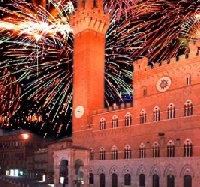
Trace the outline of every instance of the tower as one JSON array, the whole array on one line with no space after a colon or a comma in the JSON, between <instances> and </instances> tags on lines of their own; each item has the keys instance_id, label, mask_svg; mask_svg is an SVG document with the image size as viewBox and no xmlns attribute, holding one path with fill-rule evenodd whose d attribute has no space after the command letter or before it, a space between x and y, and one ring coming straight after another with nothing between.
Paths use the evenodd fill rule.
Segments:
<instances>
[{"instance_id":1,"label":"tower","mask_svg":"<svg viewBox=\"0 0 200 187\"><path fill-rule=\"evenodd\" d=\"M107 29L109 25L109 16L104 14L103 9L103 0L78 0L78 8L74 15L70 16L70 24L72 25L74 32L74 46L73 61L74 65L73 72L73 118L72 116L73 124L73 139L75 139L77 133L86 129L89 124L91 124L91 116L93 110L102 109L104 106L104 75L105 53L105 36Z\"/></svg>"}]
</instances>

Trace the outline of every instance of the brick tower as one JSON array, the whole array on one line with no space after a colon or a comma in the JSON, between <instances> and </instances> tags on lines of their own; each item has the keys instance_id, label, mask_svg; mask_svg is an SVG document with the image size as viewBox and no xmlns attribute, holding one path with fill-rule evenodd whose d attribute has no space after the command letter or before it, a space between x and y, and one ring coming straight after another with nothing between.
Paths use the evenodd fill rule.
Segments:
<instances>
[{"instance_id":1,"label":"brick tower","mask_svg":"<svg viewBox=\"0 0 200 187\"><path fill-rule=\"evenodd\" d=\"M102 109L104 106L104 75L105 53L105 36L107 29L109 25L109 16L104 14L103 9L103 0L78 0L78 8L74 15L71 16L70 21L74 31L74 48L73 61L74 65L73 74L73 134L73 140L74 144L80 144L76 140L77 135L80 136L80 133L86 130L91 123L91 115L93 110Z\"/></svg>"}]
</instances>

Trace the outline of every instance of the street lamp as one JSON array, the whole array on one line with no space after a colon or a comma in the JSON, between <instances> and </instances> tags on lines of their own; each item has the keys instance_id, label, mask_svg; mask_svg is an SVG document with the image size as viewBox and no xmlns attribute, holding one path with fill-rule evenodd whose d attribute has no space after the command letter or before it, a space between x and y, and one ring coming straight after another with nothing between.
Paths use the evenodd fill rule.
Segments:
<instances>
[{"instance_id":1,"label":"street lamp","mask_svg":"<svg viewBox=\"0 0 200 187\"><path fill-rule=\"evenodd\" d=\"M29 135L27 133L23 133L25 134L22 134L23 139L25 140L29 138Z\"/></svg>"}]
</instances>

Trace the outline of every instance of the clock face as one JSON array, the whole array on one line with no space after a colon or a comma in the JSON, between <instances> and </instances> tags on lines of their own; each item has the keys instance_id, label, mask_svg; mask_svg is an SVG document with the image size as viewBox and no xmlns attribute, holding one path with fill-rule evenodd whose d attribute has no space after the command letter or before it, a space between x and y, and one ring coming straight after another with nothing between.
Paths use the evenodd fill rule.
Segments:
<instances>
[{"instance_id":1,"label":"clock face","mask_svg":"<svg viewBox=\"0 0 200 187\"><path fill-rule=\"evenodd\" d=\"M77 118L81 118L83 116L84 112L84 107L82 106L77 106L75 109L75 117Z\"/></svg>"},{"instance_id":2,"label":"clock face","mask_svg":"<svg viewBox=\"0 0 200 187\"><path fill-rule=\"evenodd\" d=\"M157 90L160 92L164 92L168 90L171 84L171 80L170 77L163 77L159 79L157 83Z\"/></svg>"}]
</instances>

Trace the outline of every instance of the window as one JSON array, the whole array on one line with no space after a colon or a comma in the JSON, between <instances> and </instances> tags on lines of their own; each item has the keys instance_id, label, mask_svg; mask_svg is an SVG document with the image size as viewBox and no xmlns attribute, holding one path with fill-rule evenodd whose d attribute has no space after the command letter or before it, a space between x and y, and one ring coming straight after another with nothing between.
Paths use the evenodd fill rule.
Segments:
<instances>
[{"instance_id":1,"label":"window","mask_svg":"<svg viewBox=\"0 0 200 187\"><path fill-rule=\"evenodd\" d=\"M98 0L93 0L93 6L94 8L98 8L97 3L96 1Z\"/></svg>"},{"instance_id":2,"label":"window","mask_svg":"<svg viewBox=\"0 0 200 187\"><path fill-rule=\"evenodd\" d=\"M117 128L118 126L118 118L115 114L112 118L112 128Z\"/></svg>"},{"instance_id":3,"label":"window","mask_svg":"<svg viewBox=\"0 0 200 187\"><path fill-rule=\"evenodd\" d=\"M167 157L175 157L175 146L174 142L170 140L167 145Z\"/></svg>"},{"instance_id":4,"label":"window","mask_svg":"<svg viewBox=\"0 0 200 187\"><path fill-rule=\"evenodd\" d=\"M125 146L124 151L124 159L131 159L131 150L130 145L126 145L128 146Z\"/></svg>"},{"instance_id":5,"label":"window","mask_svg":"<svg viewBox=\"0 0 200 187\"><path fill-rule=\"evenodd\" d=\"M94 174L92 173L90 173L89 178L89 184L94 184Z\"/></svg>"},{"instance_id":6,"label":"window","mask_svg":"<svg viewBox=\"0 0 200 187\"><path fill-rule=\"evenodd\" d=\"M176 118L175 117L175 108L174 104L170 103L168 107L168 119Z\"/></svg>"},{"instance_id":7,"label":"window","mask_svg":"<svg viewBox=\"0 0 200 187\"><path fill-rule=\"evenodd\" d=\"M90 148L90 160L94 160L94 152L92 148Z\"/></svg>"},{"instance_id":8,"label":"window","mask_svg":"<svg viewBox=\"0 0 200 187\"><path fill-rule=\"evenodd\" d=\"M160 148L158 143L156 142L154 142L153 149L153 157L160 157Z\"/></svg>"},{"instance_id":9,"label":"window","mask_svg":"<svg viewBox=\"0 0 200 187\"><path fill-rule=\"evenodd\" d=\"M106 158L106 152L104 148L102 147L100 150L100 160L105 160Z\"/></svg>"},{"instance_id":10,"label":"window","mask_svg":"<svg viewBox=\"0 0 200 187\"><path fill-rule=\"evenodd\" d=\"M118 175L115 173L113 173L112 176L112 187L118 187Z\"/></svg>"},{"instance_id":11,"label":"window","mask_svg":"<svg viewBox=\"0 0 200 187\"><path fill-rule=\"evenodd\" d=\"M175 187L175 179L174 175L167 175L167 187Z\"/></svg>"},{"instance_id":12,"label":"window","mask_svg":"<svg viewBox=\"0 0 200 187\"><path fill-rule=\"evenodd\" d=\"M104 173L101 173L100 176L100 187L105 187L106 185L106 177Z\"/></svg>"},{"instance_id":13,"label":"window","mask_svg":"<svg viewBox=\"0 0 200 187\"><path fill-rule=\"evenodd\" d=\"M144 174L140 174L139 177L139 186L141 187L145 187L145 175Z\"/></svg>"},{"instance_id":14,"label":"window","mask_svg":"<svg viewBox=\"0 0 200 187\"><path fill-rule=\"evenodd\" d=\"M131 114L128 112L125 116L125 126L131 126L132 121Z\"/></svg>"},{"instance_id":15,"label":"window","mask_svg":"<svg viewBox=\"0 0 200 187\"><path fill-rule=\"evenodd\" d=\"M153 183L152 187L159 187L160 186L159 183L159 176L156 174L155 173L152 177Z\"/></svg>"},{"instance_id":16,"label":"window","mask_svg":"<svg viewBox=\"0 0 200 187\"><path fill-rule=\"evenodd\" d=\"M154 121L160 121L160 111L159 107L156 106L154 109L154 114L153 112L154 116Z\"/></svg>"},{"instance_id":17,"label":"window","mask_svg":"<svg viewBox=\"0 0 200 187\"><path fill-rule=\"evenodd\" d=\"M105 130L106 128L106 122L105 118L101 118L100 121L100 130Z\"/></svg>"},{"instance_id":18,"label":"window","mask_svg":"<svg viewBox=\"0 0 200 187\"><path fill-rule=\"evenodd\" d=\"M128 173L124 175L124 185L131 185L131 175Z\"/></svg>"},{"instance_id":19,"label":"window","mask_svg":"<svg viewBox=\"0 0 200 187\"><path fill-rule=\"evenodd\" d=\"M189 74L186 78L186 85L190 85L191 83L191 76Z\"/></svg>"},{"instance_id":20,"label":"window","mask_svg":"<svg viewBox=\"0 0 200 187\"><path fill-rule=\"evenodd\" d=\"M188 116L193 115L193 105L191 101L189 100L188 99L184 105L184 116Z\"/></svg>"},{"instance_id":21,"label":"window","mask_svg":"<svg viewBox=\"0 0 200 187\"><path fill-rule=\"evenodd\" d=\"M144 88L143 91L143 96L147 96L147 88Z\"/></svg>"},{"instance_id":22,"label":"window","mask_svg":"<svg viewBox=\"0 0 200 187\"><path fill-rule=\"evenodd\" d=\"M186 139L184 143L184 157L192 157L193 155L193 145L190 139Z\"/></svg>"},{"instance_id":23,"label":"window","mask_svg":"<svg viewBox=\"0 0 200 187\"><path fill-rule=\"evenodd\" d=\"M184 175L184 187L192 187L192 177L189 175Z\"/></svg>"},{"instance_id":24,"label":"window","mask_svg":"<svg viewBox=\"0 0 200 187\"><path fill-rule=\"evenodd\" d=\"M143 143L141 143L139 149L139 158L145 158L145 144Z\"/></svg>"},{"instance_id":25,"label":"window","mask_svg":"<svg viewBox=\"0 0 200 187\"><path fill-rule=\"evenodd\" d=\"M113 146L111 152L111 159L113 160L117 160L118 158L118 151L116 147L117 146Z\"/></svg>"},{"instance_id":26,"label":"window","mask_svg":"<svg viewBox=\"0 0 200 187\"><path fill-rule=\"evenodd\" d=\"M140 124L142 124L146 123L146 113L144 109L142 109L140 113Z\"/></svg>"}]
</instances>

